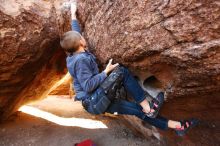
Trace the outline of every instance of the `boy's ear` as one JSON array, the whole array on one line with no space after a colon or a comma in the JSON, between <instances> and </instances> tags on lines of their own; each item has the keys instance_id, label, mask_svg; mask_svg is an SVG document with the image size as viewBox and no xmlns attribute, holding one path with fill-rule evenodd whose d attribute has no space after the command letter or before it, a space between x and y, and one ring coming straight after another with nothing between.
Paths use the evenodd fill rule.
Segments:
<instances>
[{"instance_id":1,"label":"boy's ear","mask_svg":"<svg viewBox=\"0 0 220 146\"><path fill-rule=\"evenodd\" d=\"M82 38L80 41L80 44L83 44Z\"/></svg>"},{"instance_id":2,"label":"boy's ear","mask_svg":"<svg viewBox=\"0 0 220 146\"><path fill-rule=\"evenodd\" d=\"M84 40L82 38L80 41L80 46L84 47L85 49L86 47L86 45Z\"/></svg>"},{"instance_id":3,"label":"boy's ear","mask_svg":"<svg viewBox=\"0 0 220 146\"><path fill-rule=\"evenodd\" d=\"M80 46L84 46L82 39L80 41Z\"/></svg>"}]
</instances>

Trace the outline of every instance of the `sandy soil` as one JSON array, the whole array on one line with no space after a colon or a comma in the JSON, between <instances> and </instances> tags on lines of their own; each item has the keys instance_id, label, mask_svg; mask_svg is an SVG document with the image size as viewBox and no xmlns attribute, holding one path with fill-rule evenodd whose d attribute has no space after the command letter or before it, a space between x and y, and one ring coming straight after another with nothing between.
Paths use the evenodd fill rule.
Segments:
<instances>
[{"instance_id":1,"label":"sandy soil","mask_svg":"<svg viewBox=\"0 0 220 146\"><path fill-rule=\"evenodd\" d=\"M71 146L75 143L79 142L86 139L91 139L99 146L137 146L160 145L161 143L157 140L153 138L150 140L146 140L139 137L133 135L132 131L127 128L119 119L111 117L107 117L103 115L99 116L94 116L86 113L79 102L74 102L70 99L63 99L52 96L30 106L38 110L51 114L53 114L53 116L67 120L74 118L81 118L101 121L101 122L107 126L107 128L92 129L84 128L76 126L63 126L47 120L42 118L37 117L27 114L20 112L15 115L9 120L1 124L0 125L0 145L3 146L67 146Z\"/></svg>"}]
</instances>

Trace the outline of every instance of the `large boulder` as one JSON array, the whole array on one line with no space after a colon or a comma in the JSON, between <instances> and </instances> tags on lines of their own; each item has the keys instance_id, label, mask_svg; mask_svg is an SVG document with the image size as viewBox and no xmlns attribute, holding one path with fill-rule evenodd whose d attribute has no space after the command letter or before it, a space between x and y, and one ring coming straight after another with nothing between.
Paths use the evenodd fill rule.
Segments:
<instances>
[{"instance_id":1,"label":"large boulder","mask_svg":"<svg viewBox=\"0 0 220 146\"><path fill-rule=\"evenodd\" d=\"M63 1L56 1L32 0L10 0L6 1L1 1L0 6L0 28L1 32L0 47L0 90L0 115L1 119L5 119L20 106L27 102L45 97L62 77L66 74L65 55L59 44L59 37L62 32L66 31L70 28L68 24L69 20L61 14L60 3Z\"/></svg>"},{"instance_id":2,"label":"large boulder","mask_svg":"<svg viewBox=\"0 0 220 146\"><path fill-rule=\"evenodd\" d=\"M216 0L163 0L153 0L143 1L135 0L131 1L125 0L117 0L113 1L109 0L95 0L91 1L81 0L79 10L79 18L83 29L84 35L91 49L95 54L101 63L104 64L110 58L130 68L144 84L150 80L154 79L162 83L161 87L167 92L169 97L174 97L195 94L202 94L220 91L220 3Z\"/></svg>"}]
</instances>

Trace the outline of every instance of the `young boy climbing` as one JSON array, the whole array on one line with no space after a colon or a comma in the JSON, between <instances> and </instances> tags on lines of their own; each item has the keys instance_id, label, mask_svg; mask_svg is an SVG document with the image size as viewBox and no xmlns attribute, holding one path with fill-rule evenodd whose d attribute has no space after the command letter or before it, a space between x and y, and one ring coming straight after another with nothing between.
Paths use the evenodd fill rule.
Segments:
<instances>
[{"instance_id":1,"label":"young boy climbing","mask_svg":"<svg viewBox=\"0 0 220 146\"><path fill-rule=\"evenodd\" d=\"M74 79L74 89L76 93L76 99L82 101L82 104L86 110L90 113L95 114L100 114L100 112L97 112L103 105L108 105L104 112L110 113L112 114L116 113L121 114L134 115L146 122L152 125L161 129L165 130L169 128L174 129L178 136L182 136L192 127L196 125L199 122L195 119L192 119L180 121L169 120L165 118L158 115L160 108L164 101L164 95L162 92L158 94L156 98L152 98L147 92L143 90L136 80L132 75L127 68L122 66L117 63L112 65L112 59L110 59L108 64L104 70L100 73L95 60L95 56L87 49L87 45L85 40L81 34L80 28L78 22L76 18L76 2L72 1L70 4L72 23L72 30L65 33L61 38L60 44L65 51L67 55L66 61L69 72ZM121 83L125 87L126 91L130 93L134 99L134 102L129 101L121 99L110 100L110 103L102 99L101 95L106 94L99 88L103 82L108 82L108 78L113 72L117 74L119 71L122 76ZM95 106L96 110L93 108L95 103L98 103L99 101L104 104L97 104Z\"/></svg>"}]
</instances>

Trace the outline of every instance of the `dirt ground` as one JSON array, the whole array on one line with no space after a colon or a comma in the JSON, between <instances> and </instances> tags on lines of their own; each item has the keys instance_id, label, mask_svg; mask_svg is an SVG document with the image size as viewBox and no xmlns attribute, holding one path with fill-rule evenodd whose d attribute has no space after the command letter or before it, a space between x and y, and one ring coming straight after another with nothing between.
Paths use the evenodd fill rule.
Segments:
<instances>
[{"instance_id":1,"label":"dirt ground","mask_svg":"<svg viewBox=\"0 0 220 146\"><path fill-rule=\"evenodd\" d=\"M33 104L29 107L47 114L45 118L50 118L51 114L54 118L61 119L61 122L52 122L42 118L34 116L21 112L19 112L10 119L1 124L0 125L0 146L72 146L76 143L82 141L86 139L92 139L97 146L152 146L161 145L160 141L154 138L150 138L150 140L146 140L137 136L133 135L132 131L125 126L119 119L111 117L107 117L103 115L99 116L94 116L86 113L79 102L74 102L70 99L58 98L54 96L51 96L43 100ZM75 126L71 125L71 122L74 123L74 118L85 119L89 119L102 122L107 128L90 129L85 127ZM68 126L59 125L59 123L70 121L72 121L67 124ZM92 125L90 120L86 122Z\"/></svg>"},{"instance_id":2,"label":"dirt ground","mask_svg":"<svg viewBox=\"0 0 220 146\"><path fill-rule=\"evenodd\" d=\"M177 137L173 130L163 131L159 130L162 137L161 141L157 140L155 137L143 138L131 131L130 126L122 120L113 116L100 115L96 116L87 113L82 107L80 102L75 102L71 99L63 98L60 96L51 96L41 101L25 106L28 109L22 108L25 112L19 112L3 123L0 124L0 146L72 146L77 143L86 139L92 139L97 146L156 146L160 145L177 146L220 146L220 140L219 103L219 94L209 96L216 100L216 105L209 104L206 96L202 97L200 101L197 97L193 98L188 96L187 100L191 106L187 110L183 102L184 98L178 98L173 101L165 103L162 109L161 114L169 118L174 119L174 117L181 119L181 118L186 119L190 117L197 117L202 121L194 130L190 130L185 137ZM176 103L179 106L171 106ZM196 110L200 105L200 110ZM209 105L208 111L206 105ZM207 104L203 103L207 101ZM203 109L205 110L199 111Z\"/></svg>"}]
</instances>

